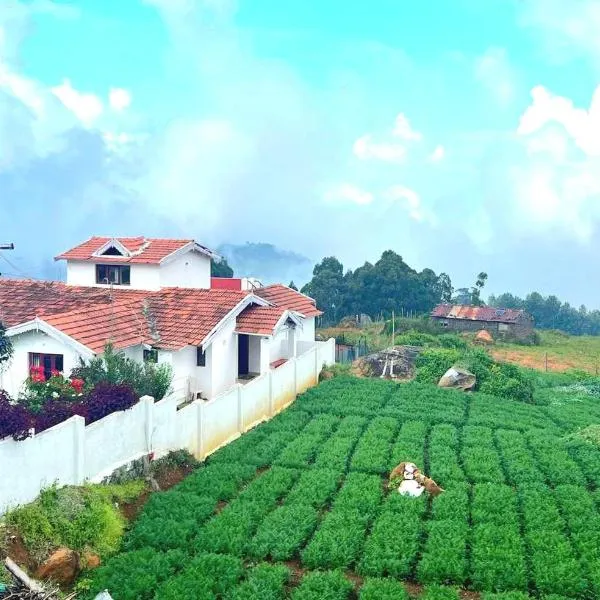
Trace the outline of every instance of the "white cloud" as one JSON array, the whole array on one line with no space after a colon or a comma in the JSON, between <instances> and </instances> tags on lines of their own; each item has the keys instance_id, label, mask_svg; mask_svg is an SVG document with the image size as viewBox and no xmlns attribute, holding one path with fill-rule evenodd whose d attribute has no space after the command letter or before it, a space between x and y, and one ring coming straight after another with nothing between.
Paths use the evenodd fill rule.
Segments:
<instances>
[{"instance_id":1,"label":"white cloud","mask_svg":"<svg viewBox=\"0 0 600 600\"><path fill-rule=\"evenodd\" d=\"M367 205L372 203L374 199L373 194L354 185L347 183L343 183L325 192L324 199L328 202L348 202L359 205Z\"/></svg>"},{"instance_id":2,"label":"white cloud","mask_svg":"<svg viewBox=\"0 0 600 600\"><path fill-rule=\"evenodd\" d=\"M101 115L104 109L102 101L95 95L91 93L80 92L73 87L69 79L64 79L60 85L52 88L54 95L62 102L65 107L73 113L82 124L89 126L93 124Z\"/></svg>"},{"instance_id":3,"label":"white cloud","mask_svg":"<svg viewBox=\"0 0 600 600\"><path fill-rule=\"evenodd\" d=\"M434 150L431 155L430 158L431 162L439 162L444 159L445 155L445 149L442 145L438 145Z\"/></svg>"},{"instance_id":4,"label":"white cloud","mask_svg":"<svg viewBox=\"0 0 600 600\"><path fill-rule=\"evenodd\" d=\"M400 164L405 161L407 152L406 148L400 144L389 142L373 142L371 135L365 135L355 141L353 147L353 151L356 157L362 160L368 160L372 159L387 162Z\"/></svg>"},{"instance_id":5,"label":"white cloud","mask_svg":"<svg viewBox=\"0 0 600 600\"><path fill-rule=\"evenodd\" d=\"M109 103L112 109L119 112L124 110L130 106L132 98L131 99L131 94L128 90L121 88L111 88L109 92Z\"/></svg>"},{"instance_id":6,"label":"white cloud","mask_svg":"<svg viewBox=\"0 0 600 600\"><path fill-rule=\"evenodd\" d=\"M402 185L394 185L385 191L383 195L386 200L402 203L401 204L407 211L410 217L416 221L423 221L425 218L425 213L422 206L420 196L414 190Z\"/></svg>"},{"instance_id":7,"label":"white cloud","mask_svg":"<svg viewBox=\"0 0 600 600\"><path fill-rule=\"evenodd\" d=\"M394 128L392 134L396 137L409 141L419 141L422 139L422 135L420 132L413 130L406 116L401 112L396 118Z\"/></svg>"},{"instance_id":8,"label":"white cloud","mask_svg":"<svg viewBox=\"0 0 600 600\"><path fill-rule=\"evenodd\" d=\"M575 107L571 99L554 95L542 86L537 86L531 91L532 103L521 117L517 132L518 134L528 136L540 131L547 125L554 123L561 125L572 140L584 153L590 156L600 156L600 86L596 89L591 102L589 110Z\"/></svg>"},{"instance_id":9,"label":"white cloud","mask_svg":"<svg viewBox=\"0 0 600 600\"><path fill-rule=\"evenodd\" d=\"M399 164L404 163L407 157L408 147L412 142L417 142L421 140L423 136L420 132L413 130L406 116L402 112L396 117L393 129L388 134L381 136L381 140L376 140L372 134L366 134L357 139L353 145L353 152L356 157L362 160L375 160L383 162ZM398 143L395 139L400 139L404 143Z\"/></svg>"},{"instance_id":10,"label":"white cloud","mask_svg":"<svg viewBox=\"0 0 600 600\"><path fill-rule=\"evenodd\" d=\"M515 75L507 56L506 50L502 48L490 48L475 61L475 74L478 79L492 95L501 106L507 106L512 103L515 97L516 88Z\"/></svg>"}]
</instances>

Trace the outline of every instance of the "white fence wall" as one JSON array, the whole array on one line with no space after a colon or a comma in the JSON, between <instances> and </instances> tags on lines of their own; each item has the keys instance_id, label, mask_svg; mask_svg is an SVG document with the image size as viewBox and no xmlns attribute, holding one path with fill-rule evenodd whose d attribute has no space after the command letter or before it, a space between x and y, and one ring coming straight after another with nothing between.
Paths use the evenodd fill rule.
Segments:
<instances>
[{"instance_id":1,"label":"white fence wall","mask_svg":"<svg viewBox=\"0 0 600 600\"><path fill-rule=\"evenodd\" d=\"M119 467L152 453L159 456L176 449L187 449L200 460L257 424L272 417L295 400L296 396L317 383L323 365L335 363L335 340L325 342L319 342L306 352L275 369L243 385L238 384L210 401L197 400L177 410L179 397L172 395L156 403L149 397L142 398L138 404L126 411L112 414L86 427L82 417L75 417L19 443L11 439L0 440L0 514L9 508L34 500L41 490L55 482L60 485L81 484L85 481L99 482Z\"/></svg>"}]
</instances>

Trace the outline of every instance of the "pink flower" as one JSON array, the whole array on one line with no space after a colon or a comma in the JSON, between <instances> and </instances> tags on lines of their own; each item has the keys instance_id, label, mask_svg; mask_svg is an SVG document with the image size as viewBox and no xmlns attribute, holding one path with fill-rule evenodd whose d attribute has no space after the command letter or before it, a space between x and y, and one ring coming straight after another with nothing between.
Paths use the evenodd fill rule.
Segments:
<instances>
[{"instance_id":1,"label":"pink flower","mask_svg":"<svg viewBox=\"0 0 600 600\"><path fill-rule=\"evenodd\" d=\"M84 381L81 379L75 378L71 380L71 385L74 390L78 393L80 394L83 390L84 385Z\"/></svg>"},{"instance_id":2,"label":"pink flower","mask_svg":"<svg viewBox=\"0 0 600 600\"><path fill-rule=\"evenodd\" d=\"M52 369L51 372L51 377L60 377L61 374L59 370L55 369Z\"/></svg>"}]
</instances>

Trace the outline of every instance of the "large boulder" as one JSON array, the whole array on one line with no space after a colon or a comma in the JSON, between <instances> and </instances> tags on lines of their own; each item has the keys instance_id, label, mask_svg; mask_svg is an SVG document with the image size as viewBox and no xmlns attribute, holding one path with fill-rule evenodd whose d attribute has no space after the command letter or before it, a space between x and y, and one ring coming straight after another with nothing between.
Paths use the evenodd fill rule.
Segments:
<instances>
[{"instance_id":1,"label":"large boulder","mask_svg":"<svg viewBox=\"0 0 600 600\"><path fill-rule=\"evenodd\" d=\"M467 391L473 389L476 383L476 379L475 375L464 369L457 367L452 367L442 376L437 385L442 388L453 388Z\"/></svg>"},{"instance_id":2,"label":"large boulder","mask_svg":"<svg viewBox=\"0 0 600 600\"><path fill-rule=\"evenodd\" d=\"M415 361L422 348L411 346L394 346L378 352L373 353L358 359L353 363L352 370L354 374L364 377L379 377L405 379L412 377L414 374L414 367Z\"/></svg>"},{"instance_id":3,"label":"large boulder","mask_svg":"<svg viewBox=\"0 0 600 600\"><path fill-rule=\"evenodd\" d=\"M63 547L55 551L38 569L35 575L36 579L43 580L51 580L60 585L69 585L73 583L79 571L79 559L78 554L69 548Z\"/></svg>"}]
</instances>

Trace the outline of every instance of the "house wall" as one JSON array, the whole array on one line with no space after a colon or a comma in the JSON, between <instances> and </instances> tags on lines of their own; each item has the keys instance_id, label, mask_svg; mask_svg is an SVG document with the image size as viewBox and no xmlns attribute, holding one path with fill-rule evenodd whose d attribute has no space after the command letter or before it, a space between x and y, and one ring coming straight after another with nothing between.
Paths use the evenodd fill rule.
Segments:
<instances>
[{"instance_id":1,"label":"house wall","mask_svg":"<svg viewBox=\"0 0 600 600\"><path fill-rule=\"evenodd\" d=\"M315 338L316 329L315 328L315 317L310 317L312 318L307 318L302 321L302 327L296 327L296 341L305 341L314 342Z\"/></svg>"},{"instance_id":2,"label":"house wall","mask_svg":"<svg viewBox=\"0 0 600 600\"><path fill-rule=\"evenodd\" d=\"M60 341L53 338L41 331L31 331L10 337L13 347L13 356L9 364L0 371L0 388L4 389L13 397L17 397L20 390L29 373L29 358L27 354L32 353L63 354L64 375L69 376L73 368L79 365L80 355L69 346Z\"/></svg>"},{"instance_id":3,"label":"house wall","mask_svg":"<svg viewBox=\"0 0 600 600\"><path fill-rule=\"evenodd\" d=\"M261 357L262 339L260 336L250 335L249 338L249 369L250 373L262 373L261 368Z\"/></svg>"},{"instance_id":4,"label":"house wall","mask_svg":"<svg viewBox=\"0 0 600 600\"><path fill-rule=\"evenodd\" d=\"M293 339L293 333L290 334L290 328L286 326L281 328L271 339L269 354L269 362L271 363L277 360L293 356L293 352L290 351L292 347L290 341L290 335Z\"/></svg>"},{"instance_id":5,"label":"house wall","mask_svg":"<svg viewBox=\"0 0 600 600\"><path fill-rule=\"evenodd\" d=\"M160 287L211 288L210 267L210 258L196 252L189 252L169 261L160 267Z\"/></svg>"},{"instance_id":6,"label":"house wall","mask_svg":"<svg viewBox=\"0 0 600 600\"><path fill-rule=\"evenodd\" d=\"M129 289L156 290L160 289L161 281L160 269L158 265L130 264L131 269L130 273L131 285L122 287ZM69 260L67 263L67 284L71 285L99 287L109 287L108 285L96 284L96 263L80 261L75 261ZM109 264L109 262L98 261L98 264Z\"/></svg>"},{"instance_id":7,"label":"house wall","mask_svg":"<svg viewBox=\"0 0 600 600\"><path fill-rule=\"evenodd\" d=\"M211 388L211 395L214 396L223 392L235 384L238 376L237 337L234 333L236 323L235 319L232 319L224 326L220 333L215 337L211 343L211 379L212 383Z\"/></svg>"},{"instance_id":8,"label":"house wall","mask_svg":"<svg viewBox=\"0 0 600 600\"><path fill-rule=\"evenodd\" d=\"M531 334L533 327L531 321L526 320L516 323L501 323L493 321L481 321L462 319L450 319L435 317L433 318L446 326L449 331L477 331L484 329L488 331L493 335L512 335L518 338L524 338Z\"/></svg>"}]
</instances>

